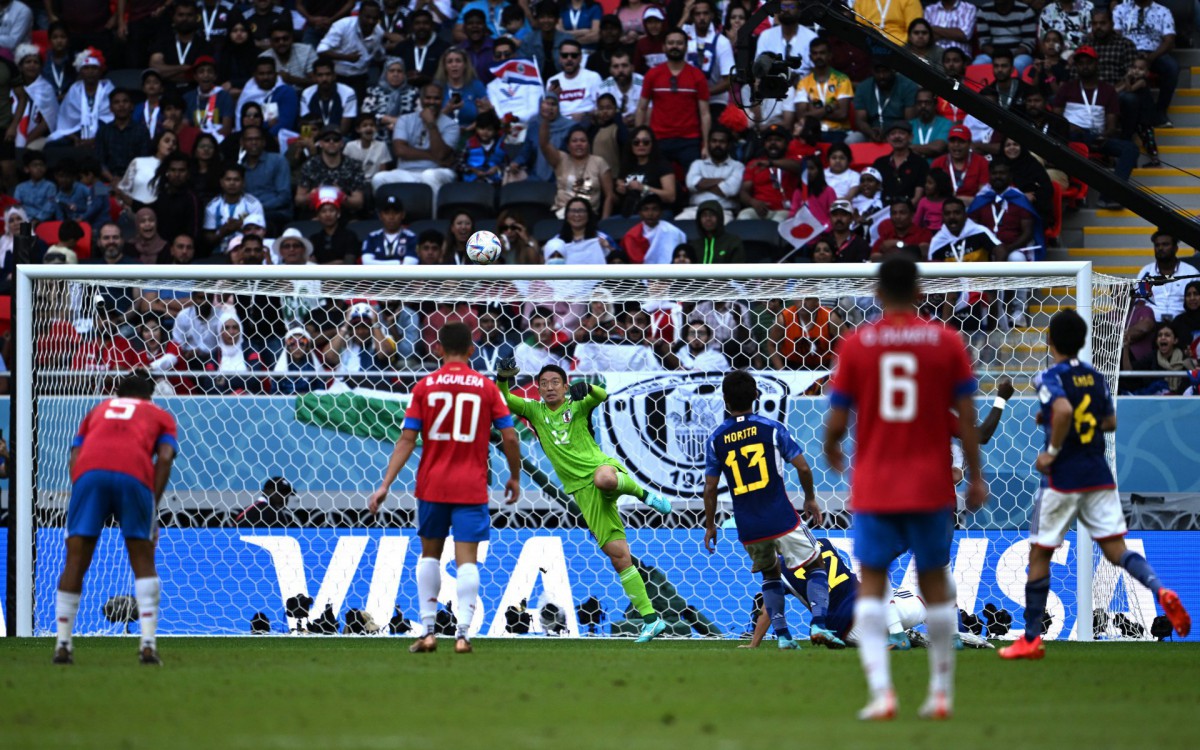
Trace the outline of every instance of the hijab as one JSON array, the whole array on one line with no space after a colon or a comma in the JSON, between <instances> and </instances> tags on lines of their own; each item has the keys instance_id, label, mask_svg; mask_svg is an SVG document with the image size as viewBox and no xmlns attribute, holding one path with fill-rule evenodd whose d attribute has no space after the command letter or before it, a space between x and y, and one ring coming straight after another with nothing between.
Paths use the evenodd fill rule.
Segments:
<instances>
[{"instance_id":1,"label":"hijab","mask_svg":"<svg viewBox=\"0 0 1200 750\"><path fill-rule=\"evenodd\" d=\"M142 237L140 231L136 231L132 243L138 262L146 264L158 264L160 255L167 245L166 241L158 234L156 229L155 235L148 240ZM150 207L144 207L135 213L135 225L146 214L153 215L157 219L155 212Z\"/></svg>"},{"instance_id":2,"label":"hijab","mask_svg":"<svg viewBox=\"0 0 1200 750\"><path fill-rule=\"evenodd\" d=\"M244 371L248 369L244 352L244 334L237 316L231 312L226 312L219 318L218 330L222 333L218 333L219 361L218 370L222 372L233 372ZM225 344L223 334L225 324L231 320L239 323L237 336L232 344Z\"/></svg>"},{"instance_id":3,"label":"hijab","mask_svg":"<svg viewBox=\"0 0 1200 750\"><path fill-rule=\"evenodd\" d=\"M9 233L9 220L14 215L19 215L23 222L28 222L29 218L25 210L19 206L12 206L4 212L3 218L4 224L4 229L3 234L0 238L0 268L8 264L10 255L14 252L15 235Z\"/></svg>"}]
</instances>

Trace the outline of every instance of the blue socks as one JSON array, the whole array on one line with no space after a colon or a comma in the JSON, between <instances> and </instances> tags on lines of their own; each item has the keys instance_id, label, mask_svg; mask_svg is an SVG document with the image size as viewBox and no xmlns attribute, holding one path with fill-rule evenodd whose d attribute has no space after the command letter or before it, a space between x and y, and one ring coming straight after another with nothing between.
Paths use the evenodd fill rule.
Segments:
<instances>
[{"instance_id":1,"label":"blue socks","mask_svg":"<svg viewBox=\"0 0 1200 750\"><path fill-rule=\"evenodd\" d=\"M1153 568L1143 556L1130 550L1126 550L1120 559L1120 565L1134 578L1149 589L1157 596L1162 586Z\"/></svg>"},{"instance_id":2,"label":"blue socks","mask_svg":"<svg viewBox=\"0 0 1200 750\"><path fill-rule=\"evenodd\" d=\"M1026 599L1025 612L1025 631L1024 636L1026 640L1032 641L1041 634L1042 621L1046 608L1050 587L1050 580L1049 575L1035 581L1028 581L1025 588Z\"/></svg>"},{"instance_id":3,"label":"blue socks","mask_svg":"<svg viewBox=\"0 0 1200 750\"><path fill-rule=\"evenodd\" d=\"M806 570L807 584L806 594L811 607L811 624L824 629L829 601L829 592L828 571L822 566L818 565L814 569Z\"/></svg>"},{"instance_id":4,"label":"blue socks","mask_svg":"<svg viewBox=\"0 0 1200 750\"><path fill-rule=\"evenodd\" d=\"M782 581L778 579L767 579L762 582L762 589L764 606L771 621L772 627L778 638L790 638L790 633L787 626L785 611L785 596Z\"/></svg>"}]
</instances>

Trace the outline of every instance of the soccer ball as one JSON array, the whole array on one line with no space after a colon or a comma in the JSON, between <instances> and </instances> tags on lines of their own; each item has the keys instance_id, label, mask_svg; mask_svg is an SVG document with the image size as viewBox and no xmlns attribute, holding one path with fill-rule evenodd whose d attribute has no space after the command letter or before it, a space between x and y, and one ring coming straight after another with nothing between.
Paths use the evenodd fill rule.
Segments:
<instances>
[{"instance_id":1,"label":"soccer ball","mask_svg":"<svg viewBox=\"0 0 1200 750\"><path fill-rule=\"evenodd\" d=\"M466 244L466 254L469 260L479 265L488 265L499 259L502 252L502 247L499 237L491 231L480 230L471 235Z\"/></svg>"}]
</instances>

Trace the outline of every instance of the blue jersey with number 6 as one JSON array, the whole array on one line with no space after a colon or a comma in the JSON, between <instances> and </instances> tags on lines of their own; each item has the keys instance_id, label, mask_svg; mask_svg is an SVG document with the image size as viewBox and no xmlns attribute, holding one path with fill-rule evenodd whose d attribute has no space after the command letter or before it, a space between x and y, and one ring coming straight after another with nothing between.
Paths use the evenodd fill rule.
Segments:
<instances>
[{"instance_id":1,"label":"blue jersey with number 6","mask_svg":"<svg viewBox=\"0 0 1200 750\"><path fill-rule=\"evenodd\" d=\"M859 582L852 570L849 559L838 551L828 539L819 539L820 559L827 573L829 584L829 600L826 627L843 638L853 626L853 613ZM812 609L807 596L807 585L804 568L787 569L783 557L779 556L781 569L786 570L783 579L786 590L801 600L807 608Z\"/></svg>"},{"instance_id":2,"label":"blue jersey with number 6","mask_svg":"<svg viewBox=\"0 0 1200 750\"><path fill-rule=\"evenodd\" d=\"M1079 492L1115 488L1115 482L1105 455L1105 439L1100 427L1105 418L1113 413L1113 405L1108 386L1103 376L1091 366L1076 359L1057 363L1042 374L1038 394L1047 444L1050 440L1053 405L1058 398L1066 398L1072 409L1072 422L1066 438L1046 480L1052 489L1062 492Z\"/></svg>"},{"instance_id":3,"label":"blue jersey with number 6","mask_svg":"<svg viewBox=\"0 0 1200 750\"><path fill-rule=\"evenodd\" d=\"M802 453L800 446L794 441L782 423L756 415L740 415L726 420L710 437L706 454L706 478L724 476L732 500L734 515L740 541L745 544L773 539L784 535L797 528L802 521L787 495L782 473L784 461L789 463Z\"/></svg>"}]
</instances>

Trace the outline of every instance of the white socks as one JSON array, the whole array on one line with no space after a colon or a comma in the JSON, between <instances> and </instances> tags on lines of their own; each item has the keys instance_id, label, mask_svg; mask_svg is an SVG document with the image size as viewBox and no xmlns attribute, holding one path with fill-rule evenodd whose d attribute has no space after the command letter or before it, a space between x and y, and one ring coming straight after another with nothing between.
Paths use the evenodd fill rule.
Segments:
<instances>
[{"instance_id":1,"label":"white socks","mask_svg":"<svg viewBox=\"0 0 1200 750\"><path fill-rule=\"evenodd\" d=\"M418 561L416 570L420 618L425 629L424 635L434 634L438 607L438 596L441 584L441 571L439 559L423 556ZM478 577L476 576L476 592L478 589Z\"/></svg>"},{"instance_id":2,"label":"white socks","mask_svg":"<svg viewBox=\"0 0 1200 750\"><path fill-rule=\"evenodd\" d=\"M142 648L156 648L156 633L158 621L161 587L161 583L158 577L135 579L135 597L138 609Z\"/></svg>"},{"instance_id":3,"label":"white socks","mask_svg":"<svg viewBox=\"0 0 1200 750\"><path fill-rule=\"evenodd\" d=\"M72 634L78 611L81 597L81 593L71 593L58 590L56 599L57 646L72 649Z\"/></svg>"},{"instance_id":4,"label":"white socks","mask_svg":"<svg viewBox=\"0 0 1200 750\"><path fill-rule=\"evenodd\" d=\"M945 693L948 697L953 695L955 659L954 636L957 630L957 606L952 601L934 605L928 605L927 610L926 626L929 637L930 693Z\"/></svg>"},{"instance_id":5,"label":"white socks","mask_svg":"<svg viewBox=\"0 0 1200 750\"><path fill-rule=\"evenodd\" d=\"M859 631L859 654L861 663L867 678L869 689L873 697L879 696L892 688L888 649L888 628L886 606L882 599L859 596L854 607L855 626Z\"/></svg>"},{"instance_id":6,"label":"white socks","mask_svg":"<svg viewBox=\"0 0 1200 750\"><path fill-rule=\"evenodd\" d=\"M468 563L457 566L457 599L456 614L458 623L457 632L457 637L466 639L471 622L474 617L480 584L479 572L476 563Z\"/></svg>"}]
</instances>

